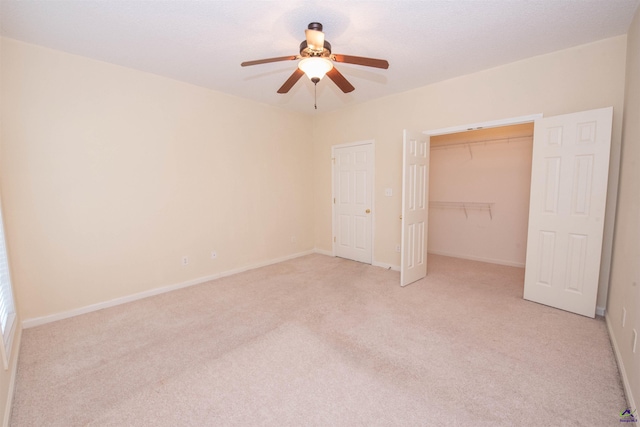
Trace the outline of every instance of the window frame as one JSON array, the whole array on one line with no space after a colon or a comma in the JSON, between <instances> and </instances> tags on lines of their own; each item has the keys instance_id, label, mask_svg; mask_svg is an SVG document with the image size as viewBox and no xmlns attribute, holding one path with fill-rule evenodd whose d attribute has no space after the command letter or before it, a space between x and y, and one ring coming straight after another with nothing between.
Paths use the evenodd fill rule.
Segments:
<instances>
[{"instance_id":1,"label":"window frame","mask_svg":"<svg viewBox=\"0 0 640 427\"><path fill-rule=\"evenodd\" d=\"M6 242L6 237L2 212L2 206L0 201L0 333L2 333L2 345L0 345L0 353L2 353L2 357L4 369L8 369L16 326L16 315L15 300L13 294L12 283L9 263L9 259Z\"/></svg>"}]
</instances>

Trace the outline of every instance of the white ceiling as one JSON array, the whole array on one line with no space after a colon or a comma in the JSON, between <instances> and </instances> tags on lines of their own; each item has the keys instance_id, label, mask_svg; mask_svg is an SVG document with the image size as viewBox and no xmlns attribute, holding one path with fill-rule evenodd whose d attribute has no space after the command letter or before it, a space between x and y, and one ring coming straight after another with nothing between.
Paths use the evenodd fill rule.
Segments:
<instances>
[{"instance_id":1,"label":"white ceiling","mask_svg":"<svg viewBox=\"0 0 640 427\"><path fill-rule=\"evenodd\" d=\"M242 61L297 54L308 23L315 21L323 23L326 37L335 53L387 59L391 65L388 71L342 63L336 66L357 90L345 95L327 78L318 84L318 113L423 86L435 82L530 57L626 33L640 0L483 0L273 1L237 0L233 1L83 0L0 0L0 31L3 36L165 76L241 97L305 113L313 113L313 84L303 77L287 95L278 95L276 91L295 69L296 62L288 61L241 68Z\"/></svg>"}]
</instances>

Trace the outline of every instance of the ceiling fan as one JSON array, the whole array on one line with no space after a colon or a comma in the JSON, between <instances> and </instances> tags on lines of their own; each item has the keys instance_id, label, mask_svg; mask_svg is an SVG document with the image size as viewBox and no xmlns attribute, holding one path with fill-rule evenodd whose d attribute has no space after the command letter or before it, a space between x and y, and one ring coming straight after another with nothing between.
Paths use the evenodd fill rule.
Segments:
<instances>
[{"instance_id":1,"label":"ceiling fan","mask_svg":"<svg viewBox=\"0 0 640 427\"><path fill-rule=\"evenodd\" d=\"M278 90L278 94L286 94L305 73L315 86L326 75L345 93L349 93L355 89L353 85L334 67L333 62L346 63L385 69L389 68L389 63L385 60L332 53L330 43L324 39L322 23L312 22L305 31L306 39L300 44L299 55L294 55L242 62L242 67L282 61L293 60L300 60L296 69L293 73Z\"/></svg>"}]
</instances>

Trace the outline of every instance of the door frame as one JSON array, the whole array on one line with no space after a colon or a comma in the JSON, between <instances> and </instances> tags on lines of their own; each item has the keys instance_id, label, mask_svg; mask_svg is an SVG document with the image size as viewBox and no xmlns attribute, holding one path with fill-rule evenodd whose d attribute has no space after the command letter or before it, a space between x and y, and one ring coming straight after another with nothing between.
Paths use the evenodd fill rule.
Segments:
<instances>
[{"instance_id":1,"label":"door frame","mask_svg":"<svg viewBox=\"0 0 640 427\"><path fill-rule=\"evenodd\" d=\"M335 204L333 201L336 196L335 185L335 175L336 167L335 158L336 160L335 150L338 149L364 145L370 145L372 150L372 169L371 192L371 260L371 265L375 265L374 251L375 241L375 218L376 214L375 201L375 140L372 139L333 145L331 147L331 207L332 229L332 234L331 238L332 242L332 256L336 257L336 225Z\"/></svg>"},{"instance_id":2,"label":"door frame","mask_svg":"<svg viewBox=\"0 0 640 427\"><path fill-rule=\"evenodd\" d=\"M521 124L534 122L535 120L543 117L542 113L528 115L515 117L496 120L463 125L424 131L423 134L430 136L434 136L447 134L458 133L475 130Z\"/></svg>"},{"instance_id":3,"label":"door frame","mask_svg":"<svg viewBox=\"0 0 640 427\"><path fill-rule=\"evenodd\" d=\"M475 123L435 129L423 131L424 135L434 136L488 128L535 122L535 120L545 116L541 113L527 115ZM611 221L609 213L605 211L605 217L603 251L603 256L605 253L605 247L607 247L607 239L612 237L607 237L607 221ZM596 305L596 314L600 316L605 316L606 307L601 307ZM602 263L601 266L601 273L599 285L603 283L609 286L609 280L603 281L602 272ZM610 248L607 255L609 265L611 261L611 250ZM611 190L611 180L609 180L608 190ZM605 300L608 293L608 288L605 294ZM610 264L606 269L610 272ZM612 215L615 216L615 209Z\"/></svg>"}]
</instances>

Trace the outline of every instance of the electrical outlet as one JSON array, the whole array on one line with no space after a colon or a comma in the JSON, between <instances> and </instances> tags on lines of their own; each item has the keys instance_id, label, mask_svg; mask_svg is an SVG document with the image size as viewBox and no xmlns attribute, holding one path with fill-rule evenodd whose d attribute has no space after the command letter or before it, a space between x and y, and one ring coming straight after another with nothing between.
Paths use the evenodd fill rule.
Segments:
<instances>
[{"instance_id":1,"label":"electrical outlet","mask_svg":"<svg viewBox=\"0 0 640 427\"><path fill-rule=\"evenodd\" d=\"M216 251L212 251L211 254L211 259L216 259L217 257L217 253Z\"/></svg>"},{"instance_id":2,"label":"electrical outlet","mask_svg":"<svg viewBox=\"0 0 640 427\"><path fill-rule=\"evenodd\" d=\"M393 192L392 188L386 188L385 191L385 196L387 197L391 197L393 193Z\"/></svg>"},{"instance_id":3,"label":"electrical outlet","mask_svg":"<svg viewBox=\"0 0 640 427\"><path fill-rule=\"evenodd\" d=\"M623 307L622 312L622 316L621 323L623 328L625 327L626 319L626 308Z\"/></svg>"},{"instance_id":4,"label":"electrical outlet","mask_svg":"<svg viewBox=\"0 0 640 427\"><path fill-rule=\"evenodd\" d=\"M189 260L188 256L183 256L182 259L182 265L185 266L189 264Z\"/></svg>"},{"instance_id":5,"label":"electrical outlet","mask_svg":"<svg viewBox=\"0 0 640 427\"><path fill-rule=\"evenodd\" d=\"M400 245L396 245L395 251L399 253L400 251L401 253L401 247Z\"/></svg>"}]
</instances>

